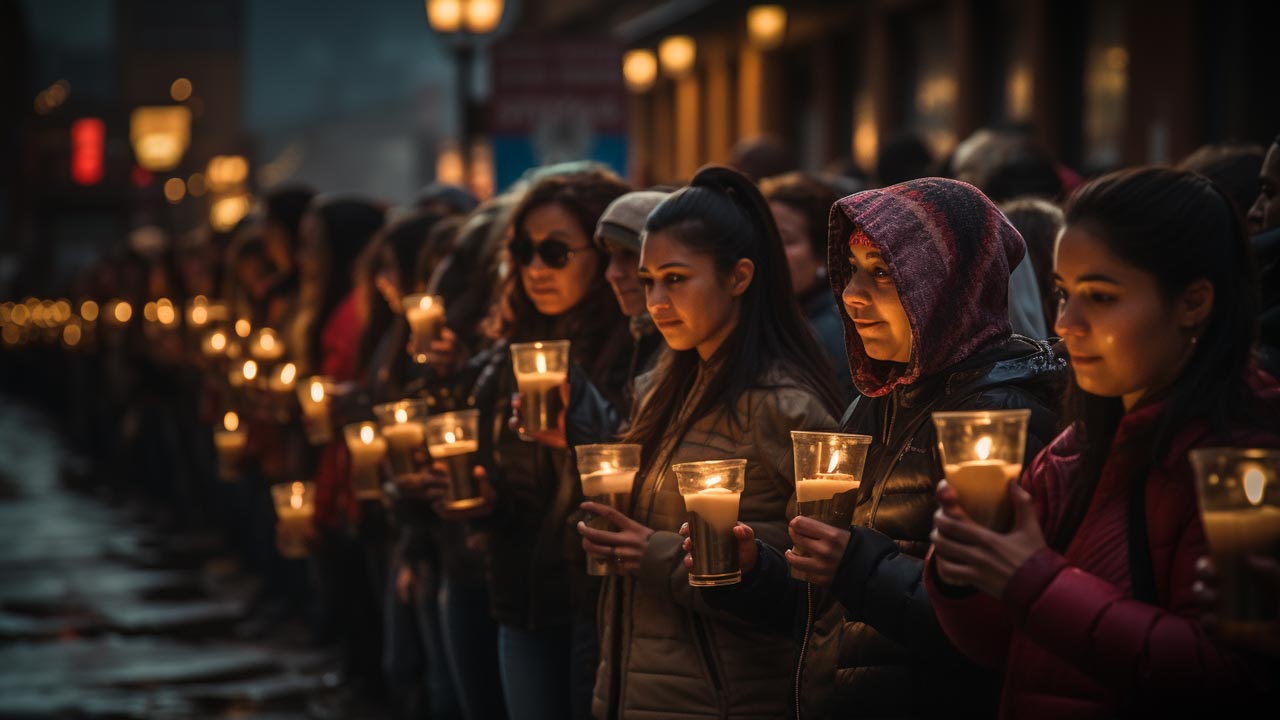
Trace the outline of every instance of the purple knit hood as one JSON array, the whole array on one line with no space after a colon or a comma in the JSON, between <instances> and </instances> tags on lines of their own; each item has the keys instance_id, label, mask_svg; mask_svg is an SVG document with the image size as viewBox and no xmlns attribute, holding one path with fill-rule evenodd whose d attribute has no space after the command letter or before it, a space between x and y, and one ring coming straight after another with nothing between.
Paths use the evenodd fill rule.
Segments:
<instances>
[{"instance_id":1,"label":"purple knit hood","mask_svg":"<svg viewBox=\"0 0 1280 720\"><path fill-rule=\"evenodd\" d=\"M854 384L863 395L879 396L954 366L990 344L1012 334L1008 314L1008 282L1011 270L1026 255L1025 241L993 203L977 188L962 182L940 178L923 178L881 189L862 192L841 199L832 208L829 225L829 278L844 324L845 343ZM905 364L871 359L866 353L860 336L846 313L841 296L848 281L850 242L856 230L879 249L889 268L911 327L913 344L909 361Z\"/></svg>"}]
</instances>

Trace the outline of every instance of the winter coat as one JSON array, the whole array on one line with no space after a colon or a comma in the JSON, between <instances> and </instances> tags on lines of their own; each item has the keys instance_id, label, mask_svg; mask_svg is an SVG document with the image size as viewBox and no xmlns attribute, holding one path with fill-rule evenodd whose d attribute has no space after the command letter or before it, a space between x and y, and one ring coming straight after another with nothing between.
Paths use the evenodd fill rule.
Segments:
<instances>
[{"instance_id":1,"label":"winter coat","mask_svg":"<svg viewBox=\"0 0 1280 720\"><path fill-rule=\"evenodd\" d=\"M1212 709L1208 716L1233 716L1232 700L1242 707L1258 708L1260 683L1275 684L1279 667L1253 664L1209 637L1199 620L1200 608L1193 594L1196 560L1208 554L1187 452L1193 448L1216 445L1278 447L1274 384L1261 392L1272 399L1270 431L1242 430L1228 436L1211 434L1204 422L1191 422L1176 434L1159 463L1152 463L1149 436L1161 417L1162 404L1140 407L1123 417L1086 513L1063 553L1044 547L1017 569L1000 599L941 583L930 557L925 581L941 626L960 649L976 661L1004 672L1000 717L1044 719L1131 716L1184 716ZM1054 538L1081 454L1082 438L1072 425L1039 454L1020 480L1035 500L1038 520L1047 537ZM1130 519L1130 498L1140 490L1144 512L1140 523ZM1148 602L1135 597L1134 577L1150 578ZM1129 532L1145 523L1146 532L1133 542Z\"/></svg>"},{"instance_id":2,"label":"winter coat","mask_svg":"<svg viewBox=\"0 0 1280 720\"><path fill-rule=\"evenodd\" d=\"M921 579L935 505L934 488L943 475L931 413L936 411L1029 408L1032 412L1028 436L1028 458L1056 433L1053 407L1065 366L1046 343L1010 334L1007 297L1009 270L1026 252L1021 238L992 204L973 187L954 181L927 179L846 197L833 207L829 243L831 290L839 297L849 279L848 253L852 242L873 245L885 259L912 328L912 354L908 364L870 359L850 318L842 314L849 367L862 395L844 416L842 431L872 436L847 549L831 586L825 589L790 580L787 566L778 549L761 546L760 565L738 590L704 590L708 602L770 627L790 627L795 634L795 681L791 691L794 716L806 718L847 717L935 717L962 707L968 712L994 714L996 699L995 675L977 667L956 652L935 622Z\"/></svg>"},{"instance_id":3,"label":"winter coat","mask_svg":"<svg viewBox=\"0 0 1280 720\"><path fill-rule=\"evenodd\" d=\"M688 517L671 468L671 463L714 459L743 458L748 461L739 517L770 543L786 547L788 508L795 489L789 430L830 430L836 423L813 393L790 384L784 374L774 370L740 397L736 407L740 425L722 411L698 420L671 453L670 460L651 461L657 466L639 477L631 517L655 531L644 554L638 577L609 576L600 598L601 657L592 709L595 717L640 720L712 718L775 720L785 714L790 678L791 643L785 632L763 630L708 607L688 582L678 530ZM695 402L702 384L697 382L686 407ZM646 389L650 375L638 384Z\"/></svg>"},{"instance_id":4,"label":"winter coat","mask_svg":"<svg viewBox=\"0 0 1280 720\"><path fill-rule=\"evenodd\" d=\"M316 525L330 530L352 526L358 521L358 507L350 484L349 461L340 426L336 426L334 440L322 448L314 479L316 487ZM348 382L356 379L357 367L356 354L361 328L357 294L354 290L338 305L326 321L321 334L321 352L319 373L331 377L334 382Z\"/></svg>"}]
</instances>

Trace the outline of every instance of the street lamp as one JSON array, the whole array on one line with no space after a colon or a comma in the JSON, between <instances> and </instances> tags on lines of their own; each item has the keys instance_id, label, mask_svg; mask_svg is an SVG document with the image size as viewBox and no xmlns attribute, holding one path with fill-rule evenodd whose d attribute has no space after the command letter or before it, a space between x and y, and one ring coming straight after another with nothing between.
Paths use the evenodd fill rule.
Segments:
<instances>
[{"instance_id":1,"label":"street lamp","mask_svg":"<svg viewBox=\"0 0 1280 720\"><path fill-rule=\"evenodd\" d=\"M783 6L774 4L767 4L754 6L748 10L747 17L748 34L753 45L759 50L772 50L781 45L785 37L787 21L787 11Z\"/></svg>"},{"instance_id":2,"label":"street lamp","mask_svg":"<svg viewBox=\"0 0 1280 720\"><path fill-rule=\"evenodd\" d=\"M670 78L679 79L689 74L693 69L696 58L696 44L693 38L687 35L676 35L668 37L661 41L658 50L658 59L664 73Z\"/></svg>"},{"instance_id":3,"label":"street lamp","mask_svg":"<svg viewBox=\"0 0 1280 720\"><path fill-rule=\"evenodd\" d=\"M469 179L472 122L470 88L472 78L475 50L475 38L492 33L499 25L503 15L504 0L424 0L429 24L436 33L454 38L453 49L457 74L457 100L459 116L459 136L462 161L463 177Z\"/></svg>"}]
</instances>

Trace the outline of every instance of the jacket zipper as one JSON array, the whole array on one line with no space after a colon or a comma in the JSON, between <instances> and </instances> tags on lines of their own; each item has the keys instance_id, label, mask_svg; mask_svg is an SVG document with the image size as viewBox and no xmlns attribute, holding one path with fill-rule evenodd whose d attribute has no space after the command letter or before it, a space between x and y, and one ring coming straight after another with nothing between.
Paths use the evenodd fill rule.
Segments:
<instances>
[{"instance_id":1,"label":"jacket zipper","mask_svg":"<svg viewBox=\"0 0 1280 720\"><path fill-rule=\"evenodd\" d=\"M728 718L728 708L725 701L723 686L719 672L719 666L714 657L714 649L704 623L695 613L692 618L699 646L708 669L708 673L714 686L716 697L720 710L721 718Z\"/></svg>"},{"instance_id":2,"label":"jacket zipper","mask_svg":"<svg viewBox=\"0 0 1280 720\"><path fill-rule=\"evenodd\" d=\"M801 720L801 685L806 651L813 623L813 608L812 585L806 582L806 599L807 605L806 624L798 657L795 680L795 708L796 720Z\"/></svg>"}]
</instances>

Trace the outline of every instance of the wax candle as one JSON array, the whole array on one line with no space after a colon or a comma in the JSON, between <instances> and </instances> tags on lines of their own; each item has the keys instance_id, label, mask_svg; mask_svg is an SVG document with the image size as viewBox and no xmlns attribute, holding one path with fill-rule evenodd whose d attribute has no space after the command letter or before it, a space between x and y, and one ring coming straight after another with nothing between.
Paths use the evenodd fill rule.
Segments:
<instances>
[{"instance_id":1,"label":"wax candle","mask_svg":"<svg viewBox=\"0 0 1280 720\"><path fill-rule=\"evenodd\" d=\"M216 330L206 334L201 345L203 355L208 358L213 358L225 355L228 345L228 339L226 333L222 330Z\"/></svg>"},{"instance_id":2,"label":"wax candle","mask_svg":"<svg viewBox=\"0 0 1280 720\"><path fill-rule=\"evenodd\" d=\"M379 434L377 426L373 423L358 423L344 427L345 437L351 460L352 483L357 499L377 499L381 494L378 478L378 467L387 451L387 441Z\"/></svg>"},{"instance_id":3,"label":"wax candle","mask_svg":"<svg viewBox=\"0 0 1280 720\"><path fill-rule=\"evenodd\" d=\"M423 294L406 295L403 302L406 319L411 329L410 342L415 361L421 363L427 362L431 342L437 338L445 320L445 312L442 298Z\"/></svg>"},{"instance_id":4,"label":"wax candle","mask_svg":"<svg viewBox=\"0 0 1280 720\"><path fill-rule=\"evenodd\" d=\"M269 362L277 360L283 356L285 351L284 344L280 341L276 332L269 328L262 328L255 333L250 345L250 352L253 357L261 361Z\"/></svg>"},{"instance_id":5,"label":"wax candle","mask_svg":"<svg viewBox=\"0 0 1280 720\"><path fill-rule=\"evenodd\" d=\"M956 491L960 504L975 522L997 531L1006 531L1012 519L1009 486L1020 474L1022 465L998 459L978 459L944 465L944 471L947 481Z\"/></svg>"},{"instance_id":6,"label":"wax candle","mask_svg":"<svg viewBox=\"0 0 1280 720\"><path fill-rule=\"evenodd\" d=\"M301 410L304 427L309 442L314 445L324 445L332 440L332 431L329 412L329 398L326 389L328 379L322 376L314 376L305 380L296 390Z\"/></svg>"},{"instance_id":7,"label":"wax candle","mask_svg":"<svg viewBox=\"0 0 1280 720\"><path fill-rule=\"evenodd\" d=\"M305 541L310 533L314 518L314 487L311 483L293 482L295 483L272 486L272 491L279 523L278 528L279 550L284 557L293 558L305 557L310 553Z\"/></svg>"},{"instance_id":8,"label":"wax candle","mask_svg":"<svg viewBox=\"0 0 1280 720\"><path fill-rule=\"evenodd\" d=\"M229 411L224 416L224 429L215 431L213 437L217 455L219 468L219 478L224 481L231 481L238 478L238 465L247 441L247 434L239 428L240 423L237 413Z\"/></svg>"}]
</instances>

